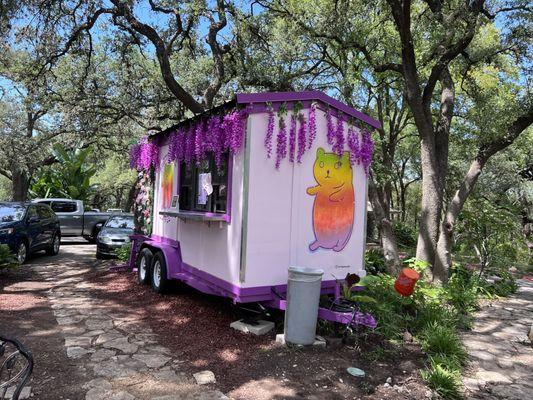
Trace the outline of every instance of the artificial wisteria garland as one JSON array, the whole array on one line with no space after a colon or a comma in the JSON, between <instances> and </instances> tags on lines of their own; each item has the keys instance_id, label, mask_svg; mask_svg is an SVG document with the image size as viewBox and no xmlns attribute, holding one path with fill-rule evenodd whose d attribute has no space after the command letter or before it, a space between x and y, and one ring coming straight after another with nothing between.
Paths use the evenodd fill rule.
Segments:
<instances>
[{"instance_id":1,"label":"artificial wisteria garland","mask_svg":"<svg viewBox=\"0 0 533 400\"><path fill-rule=\"evenodd\" d=\"M277 154L276 159L276 167L278 170L281 163L281 160L285 158L287 153L287 136L286 132L285 113L285 109L280 109L279 116L279 129L277 137L277 145L276 150Z\"/></svg>"},{"instance_id":2,"label":"artificial wisteria garland","mask_svg":"<svg viewBox=\"0 0 533 400\"><path fill-rule=\"evenodd\" d=\"M246 127L246 122L248 115L246 111L241 109L230 112L224 115L212 115L190 124L188 127L183 127L171 133L169 137L169 149L165 162L175 162L198 163L207 157L209 152L213 152L218 169L222 166L223 153L228 152L234 154L243 146ZM152 167L159 169L159 147L145 137L140 143L132 146L130 156L130 166L138 170L148 170Z\"/></svg>"},{"instance_id":3,"label":"artificial wisteria garland","mask_svg":"<svg viewBox=\"0 0 533 400\"><path fill-rule=\"evenodd\" d=\"M317 130L316 119L316 106L313 102L310 106L307 122L301 111L301 104L295 103L290 118L290 126L288 138L286 125L287 109L284 102L280 107L278 113L278 132L276 138L276 168L279 169L282 160L289 154L289 161L301 163L302 158L306 151L311 149L316 137ZM355 127L343 113L337 114L335 123L329 107L326 111L327 137L327 142L332 147L332 151L340 157L346 149L350 152L350 164L362 164L367 175L371 164L374 145L370 131L366 128ZM265 138L265 145L268 159L271 156L274 136L274 112L272 107L269 103L268 110L268 123ZM348 127L345 135L345 123Z\"/></svg>"},{"instance_id":4,"label":"artificial wisteria garland","mask_svg":"<svg viewBox=\"0 0 533 400\"><path fill-rule=\"evenodd\" d=\"M298 115L299 124L298 135L298 141L297 162L301 164L301 161L302 157L305 152L306 148L306 124L305 117L300 112Z\"/></svg>"},{"instance_id":5,"label":"artificial wisteria garland","mask_svg":"<svg viewBox=\"0 0 533 400\"><path fill-rule=\"evenodd\" d=\"M311 104L309 112L308 125L309 138L308 139L308 149L311 149L315 139L316 139L317 126L316 125L316 108L315 104Z\"/></svg>"},{"instance_id":6,"label":"artificial wisteria garland","mask_svg":"<svg viewBox=\"0 0 533 400\"><path fill-rule=\"evenodd\" d=\"M149 170L152 166L157 170L159 166L159 150L158 146L154 143L149 141L145 135L138 144L134 144L130 149L130 166L132 169L143 170Z\"/></svg>"},{"instance_id":7,"label":"artificial wisteria garland","mask_svg":"<svg viewBox=\"0 0 533 400\"><path fill-rule=\"evenodd\" d=\"M344 148L344 144L345 140L344 135L344 118L341 116L337 118L337 125L335 133L335 138L332 150L333 150L333 152L339 156L343 155Z\"/></svg>"},{"instance_id":8,"label":"artificial wisteria garland","mask_svg":"<svg viewBox=\"0 0 533 400\"><path fill-rule=\"evenodd\" d=\"M289 161L294 163L294 159L296 147L296 129L297 121L295 113L293 112L291 116L291 122L289 134Z\"/></svg>"},{"instance_id":9,"label":"artificial wisteria garland","mask_svg":"<svg viewBox=\"0 0 533 400\"><path fill-rule=\"evenodd\" d=\"M326 112L327 130L327 143L330 145L334 145L334 141L336 132L334 126L330 109L328 108Z\"/></svg>"},{"instance_id":10,"label":"artificial wisteria garland","mask_svg":"<svg viewBox=\"0 0 533 400\"><path fill-rule=\"evenodd\" d=\"M272 142L274 127L274 113L273 109L271 105L269 105L268 112L268 119L267 132L265 138L265 146L267 150L267 158L271 158L272 152Z\"/></svg>"}]
</instances>

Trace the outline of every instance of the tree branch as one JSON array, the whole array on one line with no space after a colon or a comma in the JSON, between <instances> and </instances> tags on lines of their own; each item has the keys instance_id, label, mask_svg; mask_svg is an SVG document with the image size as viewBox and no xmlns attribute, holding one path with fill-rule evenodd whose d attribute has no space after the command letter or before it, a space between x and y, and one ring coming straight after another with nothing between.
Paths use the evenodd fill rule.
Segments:
<instances>
[{"instance_id":1,"label":"tree branch","mask_svg":"<svg viewBox=\"0 0 533 400\"><path fill-rule=\"evenodd\" d=\"M142 23L136 18L128 5L120 0L111 0L117 9L115 12L118 16L122 16L131 26L136 32L146 37L154 45L161 72L167 88L173 93L176 98L184 104L184 106L194 113L200 113L204 111L204 107L193 98L176 80L173 75L170 63L170 57L164 42L155 29L149 25Z\"/></svg>"}]
</instances>

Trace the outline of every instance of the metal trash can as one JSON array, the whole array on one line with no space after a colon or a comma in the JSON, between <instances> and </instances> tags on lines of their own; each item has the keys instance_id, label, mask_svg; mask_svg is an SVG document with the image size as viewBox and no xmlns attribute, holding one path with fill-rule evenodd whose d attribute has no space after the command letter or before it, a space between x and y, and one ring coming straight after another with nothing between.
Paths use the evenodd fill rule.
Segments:
<instances>
[{"instance_id":1,"label":"metal trash can","mask_svg":"<svg viewBox=\"0 0 533 400\"><path fill-rule=\"evenodd\" d=\"M287 297L285 316L285 341L290 343L302 345L308 345L313 344L315 340L317 320L323 270L301 267L289 267L288 272Z\"/></svg>"}]
</instances>

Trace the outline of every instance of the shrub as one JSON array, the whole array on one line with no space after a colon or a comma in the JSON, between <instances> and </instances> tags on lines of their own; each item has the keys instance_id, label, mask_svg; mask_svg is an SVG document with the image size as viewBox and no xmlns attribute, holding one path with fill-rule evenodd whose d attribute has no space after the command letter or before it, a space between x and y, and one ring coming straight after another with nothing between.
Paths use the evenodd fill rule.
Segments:
<instances>
[{"instance_id":1,"label":"shrub","mask_svg":"<svg viewBox=\"0 0 533 400\"><path fill-rule=\"evenodd\" d=\"M483 286L478 277L468 270L460 265L456 264L452 269L449 280L445 287L445 299L461 314L469 314L477 309L480 295L483 291Z\"/></svg>"},{"instance_id":2,"label":"shrub","mask_svg":"<svg viewBox=\"0 0 533 400\"><path fill-rule=\"evenodd\" d=\"M366 286L365 294L376 300L372 302L368 301L359 303L362 311L372 313L375 317L378 324L376 330L388 339L397 339L401 338L406 327L410 326L413 319L412 313L408 310L413 299L401 297L394 289L394 278L389 275L381 274L376 276L368 275L358 284Z\"/></svg>"},{"instance_id":3,"label":"shrub","mask_svg":"<svg viewBox=\"0 0 533 400\"><path fill-rule=\"evenodd\" d=\"M368 274L373 275L377 275L381 273L386 273L387 271L385 259L381 250L377 249L370 249L365 252L364 263L365 261L365 269Z\"/></svg>"},{"instance_id":4,"label":"shrub","mask_svg":"<svg viewBox=\"0 0 533 400\"><path fill-rule=\"evenodd\" d=\"M19 265L18 261L16 257L11 251L8 245L4 244L0 244L0 269L5 269L15 267Z\"/></svg>"},{"instance_id":5,"label":"shrub","mask_svg":"<svg viewBox=\"0 0 533 400\"><path fill-rule=\"evenodd\" d=\"M128 243L115 250L115 254L116 254L119 261L126 262L128 261L130 256L131 250L131 243Z\"/></svg>"}]
</instances>

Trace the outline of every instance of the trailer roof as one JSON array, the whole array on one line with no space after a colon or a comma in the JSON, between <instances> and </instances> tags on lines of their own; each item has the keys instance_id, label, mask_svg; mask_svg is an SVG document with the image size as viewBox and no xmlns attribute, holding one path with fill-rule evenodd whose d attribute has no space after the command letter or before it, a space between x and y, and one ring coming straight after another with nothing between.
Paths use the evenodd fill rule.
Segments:
<instances>
[{"instance_id":1,"label":"trailer roof","mask_svg":"<svg viewBox=\"0 0 533 400\"><path fill-rule=\"evenodd\" d=\"M348 115L358 119L367 124L375 128L381 128L380 122L361 112L331 97L320 91L314 90L310 91L294 92L271 92L249 93L239 93L231 100L180 122L160 132L151 135L152 138L164 136L169 133L174 131L181 126L201 118L205 115L218 112L226 108L232 107L236 105L255 105L264 106L268 103L301 102L306 102L319 101L326 105L337 109Z\"/></svg>"}]
</instances>

